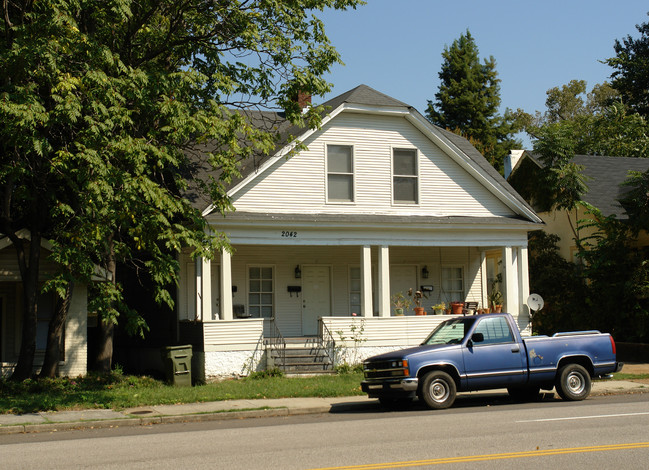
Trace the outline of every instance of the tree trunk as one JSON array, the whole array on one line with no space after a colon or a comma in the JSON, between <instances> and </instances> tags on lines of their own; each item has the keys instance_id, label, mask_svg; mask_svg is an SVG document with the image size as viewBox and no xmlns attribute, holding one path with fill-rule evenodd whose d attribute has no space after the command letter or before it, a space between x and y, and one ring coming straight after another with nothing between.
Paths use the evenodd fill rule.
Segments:
<instances>
[{"instance_id":1,"label":"tree trunk","mask_svg":"<svg viewBox=\"0 0 649 470\"><path fill-rule=\"evenodd\" d=\"M98 329L98 342L97 355L94 362L94 370L106 373L111 371L112 367L113 343L115 325L111 318L99 318ZM111 239L109 242L109 252L108 256L107 269L112 275L111 283L116 284L116 261L113 242Z\"/></svg>"},{"instance_id":2,"label":"tree trunk","mask_svg":"<svg viewBox=\"0 0 649 470\"><path fill-rule=\"evenodd\" d=\"M40 234L32 232L29 247L29 261L26 260L25 243L21 240L12 240L17 252L23 287L23 300L24 304L22 328L21 345L17 364L10 379L14 381L22 381L32 376L36 346L37 319L39 290L38 281L41 238Z\"/></svg>"},{"instance_id":3,"label":"tree trunk","mask_svg":"<svg viewBox=\"0 0 649 470\"><path fill-rule=\"evenodd\" d=\"M65 298L59 299L55 310L49 323L48 330L47 344L43 364L39 376L42 378L55 378L58 374L58 365L60 360L61 352L60 348L62 341L62 335L70 304L73 289L73 285L70 281L66 290Z\"/></svg>"}]
</instances>

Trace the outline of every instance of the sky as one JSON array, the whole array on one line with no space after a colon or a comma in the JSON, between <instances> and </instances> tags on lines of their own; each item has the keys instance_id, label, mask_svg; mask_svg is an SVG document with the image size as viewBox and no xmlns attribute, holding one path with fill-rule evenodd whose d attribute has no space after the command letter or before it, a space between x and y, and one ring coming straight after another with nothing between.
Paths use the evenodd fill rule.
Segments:
<instances>
[{"instance_id":1,"label":"sky","mask_svg":"<svg viewBox=\"0 0 649 470\"><path fill-rule=\"evenodd\" d=\"M481 59L494 56L500 80L502 108L522 109L530 113L545 110L546 90L566 84L573 79L587 80L588 89L609 79L612 69L599 61L615 56L614 42L627 36L640 37L635 25L649 21L649 2L633 0L546 0L540 1L510 0L367 0L367 4L345 12L327 11L318 15L324 22L326 34L341 55L345 65L336 65L326 77L334 86L333 90L322 98L314 98L314 103L320 103L360 85L364 84L414 107L423 114L438 89L443 49L469 29L478 47Z\"/></svg>"}]
</instances>

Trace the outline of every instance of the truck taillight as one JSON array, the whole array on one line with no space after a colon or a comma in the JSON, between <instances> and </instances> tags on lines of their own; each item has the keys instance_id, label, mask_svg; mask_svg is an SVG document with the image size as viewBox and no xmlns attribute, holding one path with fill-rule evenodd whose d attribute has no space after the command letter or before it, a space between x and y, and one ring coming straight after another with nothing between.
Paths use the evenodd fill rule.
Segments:
<instances>
[{"instance_id":1,"label":"truck taillight","mask_svg":"<svg viewBox=\"0 0 649 470\"><path fill-rule=\"evenodd\" d=\"M615 356L616 354L616 347L615 342L612 336L610 336L610 340L612 348L612 352Z\"/></svg>"}]
</instances>

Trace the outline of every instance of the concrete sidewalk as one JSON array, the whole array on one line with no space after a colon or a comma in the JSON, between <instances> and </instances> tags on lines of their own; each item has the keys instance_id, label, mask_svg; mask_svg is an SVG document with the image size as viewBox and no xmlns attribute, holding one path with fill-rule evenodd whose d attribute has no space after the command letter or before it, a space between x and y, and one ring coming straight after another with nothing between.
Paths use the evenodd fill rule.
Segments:
<instances>
[{"instance_id":1,"label":"concrete sidewalk","mask_svg":"<svg viewBox=\"0 0 649 470\"><path fill-rule=\"evenodd\" d=\"M170 405L160 405L127 409L121 411L100 409L73 411L44 412L20 415L0 414L0 434L11 434L33 432L48 432L64 430L149 425L154 424L282 416L339 412L350 410L376 409L379 401L363 396L328 398L297 398L238 400ZM593 381L591 395L600 395L649 392L649 384L630 381ZM480 392L459 392L458 397L476 397L480 395L507 395L506 390L491 390Z\"/></svg>"}]
</instances>

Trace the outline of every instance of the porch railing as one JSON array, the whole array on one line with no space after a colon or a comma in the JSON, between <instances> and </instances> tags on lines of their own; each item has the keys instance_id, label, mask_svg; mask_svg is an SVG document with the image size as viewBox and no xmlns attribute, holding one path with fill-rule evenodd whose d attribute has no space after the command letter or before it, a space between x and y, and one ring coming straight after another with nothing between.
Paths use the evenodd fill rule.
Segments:
<instances>
[{"instance_id":1,"label":"porch railing","mask_svg":"<svg viewBox=\"0 0 649 470\"><path fill-rule=\"evenodd\" d=\"M319 338L322 349L324 350L328 357L332 366L335 366L335 339L330 330L325 323L322 318L318 318L319 328Z\"/></svg>"},{"instance_id":2,"label":"porch railing","mask_svg":"<svg viewBox=\"0 0 649 470\"><path fill-rule=\"evenodd\" d=\"M274 317L270 318L269 325L269 337L268 344L270 348L270 352L275 351L279 360L281 366L284 366L286 359L286 341L279 329L276 322Z\"/></svg>"}]
</instances>

